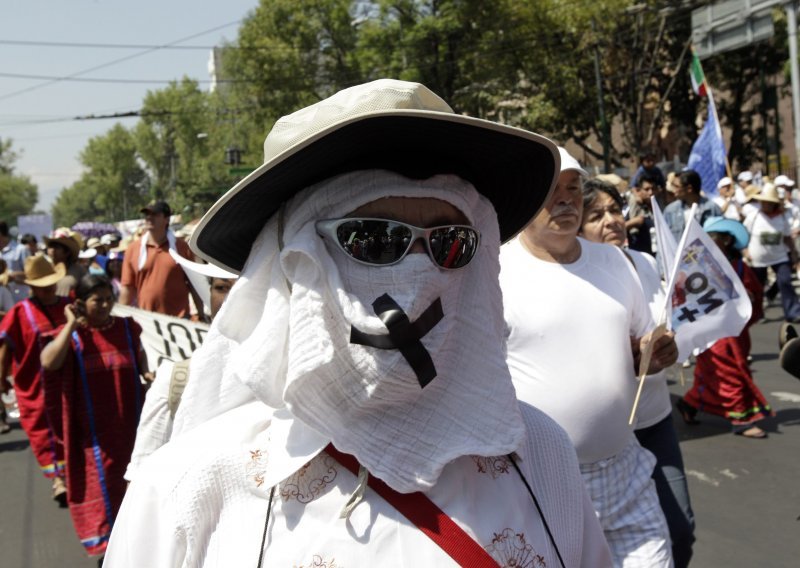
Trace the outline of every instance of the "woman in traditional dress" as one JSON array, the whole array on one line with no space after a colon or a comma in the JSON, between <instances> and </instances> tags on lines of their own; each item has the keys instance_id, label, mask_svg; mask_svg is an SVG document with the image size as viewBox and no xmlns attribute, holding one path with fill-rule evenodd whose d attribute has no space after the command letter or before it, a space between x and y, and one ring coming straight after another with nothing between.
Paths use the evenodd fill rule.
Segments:
<instances>
[{"instance_id":1,"label":"woman in traditional dress","mask_svg":"<svg viewBox=\"0 0 800 568\"><path fill-rule=\"evenodd\" d=\"M58 398L53 396L45 387L40 359L43 335L57 328L64 323L64 309L68 301L56 295L56 285L66 274L65 267L60 264L53 266L42 254L26 258L24 266L25 283L31 289L31 297L18 302L4 317L0 325L0 388L5 393L12 387L6 380L9 375L14 377L14 389L20 413L20 423L29 440L31 448L44 476L53 481L52 496L62 506L66 506L66 488L63 480L64 450L55 433L56 422L60 422L58 415L47 410L51 406L58 406Z\"/></svg>"},{"instance_id":2,"label":"woman in traditional dress","mask_svg":"<svg viewBox=\"0 0 800 568\"><path fill-rule=\"evenodd\" d=\"M749 234L742 224L734 220L715 217L707 220L703 228L713 239L731 262L749 294L753 309L751 318L739 336L720 339L710 348L697 357L693 387L676 404L686 424L697 424L696 413L701 411L722 416L731 422L735 434L750 438L767 438L767 433L754 423L774 414L761 391L755 384L747 359L751 345L748 327L763 317L763 288L754 271L744 263L740 251L748 246Z\"/></svg>"},{"instance_id":3,"label":"woman in traditional dress","mask_svg":"<svg viewBox=\"0 0 800 568\"><path fill-rule=\"evenodd\" d=\"M88 275L82 278L76 290L76 302L65 307L66 323L50 336L55 338L42 351L41 360L54 384L60 384L63 429L60 433L65 446L68 503L76 531L88 554L95 557L104 553L113 523L127 487L123 475L132 451L145 392L141 377L152 380L140 341L141 327L131 319L111 316L114 299L111 283L104 276Z\"/></svg>"}]
</instances>

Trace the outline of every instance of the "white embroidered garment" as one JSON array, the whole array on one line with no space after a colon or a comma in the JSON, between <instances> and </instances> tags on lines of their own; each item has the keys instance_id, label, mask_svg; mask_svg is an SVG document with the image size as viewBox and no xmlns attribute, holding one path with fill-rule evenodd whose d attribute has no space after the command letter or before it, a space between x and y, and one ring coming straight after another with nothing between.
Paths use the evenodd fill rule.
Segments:
<instances>
[{"instance_id":1,"label":"white embroidered garment","mask_svg":"<svg viewBox=\"0 0 800 568\"><path fill-rule=\"evenodd\" d=\"M149 232L141 236L137 270L142 270L146 264L147 258L147 244L150 240L150 234ZM167 233L168 250L177 252L176 247L176 235L168 228Z\"/></svg>"},{"instance_id":2,"label":"white embroidered garment","mask_svg":"<svg viewBox=\"0 0 800 568\"><path fill-rule=\"evenodd\" d=\"M203 379L189 382L174 422L175 437L214 416L255 399L279 410L301 450L296 457L308 460L331 440L340 451L352 454L372 473L400 492L430 489L446 464L463 455L502 455L517 450L524 432L504 354L502 300L497 278L499 238L495 209L468 183L452 175L439 175L426 180L411 180L387 171L360 171L341 175L304 190L286 204L282 252L278 249L279 214L270 220L254 244L243 272L215 321L202 348L193 355L190 374ZM434 265L427 255L413 253L393 267L365 267L356 263L318 237L314 224L317 220L341 217L363 205L386 196L417 198L435 197L456 206L481 233L481 245L472 262L463 269L445 272ZM421 341L432 358L439 375L423 389L399 350L382 350L349 343L351 324L364 333L386 335L388 330L369 305L383 293L390 293L413 322L436 298L441 298L444 317ZM273 485L294 471L285 462L270 469L267 485Z\"/></svg>"},{"instance_id":3,"label":"white embroidered garment","mask_svg":"<svg viewBox=\"0 0 800 568\"><path fill-rule=\"evenodd\" d=\"M117 518L105 559L106 568L140 566L201 567L257 566L264 531L270 487L264 482L273 460L286 458L271 452L292 451L271 441L270 409L257 401L223 414L175 440L150 457L131 486ZM345 521L338 516L356 485L356 477L323 451L275 487L262 566L320 566L350 568L365 566L410 567L452 566L456 564L438 546L367 487L365 498ZM507 457L463 456L448 464L427 496L502 566L536 568L561 566L528 491ZM610 555L582 483L572 445L563 430L541 412L525 405L522 409L529 442L520 447L518 463L538 500L566 567L611 567Z\"/></svg>"}]
</instances>

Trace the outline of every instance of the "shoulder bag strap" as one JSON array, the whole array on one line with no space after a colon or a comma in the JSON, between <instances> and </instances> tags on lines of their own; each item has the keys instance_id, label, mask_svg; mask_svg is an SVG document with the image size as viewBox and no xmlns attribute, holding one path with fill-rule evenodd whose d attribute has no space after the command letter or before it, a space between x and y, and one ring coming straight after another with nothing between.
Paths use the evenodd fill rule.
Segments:
<instances>
[{"instance_id":1,"label":"shoulder bag strap","mask_svg":"<svg viewBox=\"0 0 800 568\"><path fill-rule=\"evenodd\" d=\"M368 486L410 521L462 567L475 568L497 568L498 564L481 546L428 498L421 492L402 494L396 491L374 476L368 476ZM341 453L330 444L325 449L326 453L335 459L355 475L358 475L359 464L353 455Z\"/></svg>"},{"instance_id":2,"label":"shoulder bag strap","mask_svg":"<svg viewBox=\"0 0 800 568\"><path fill-rule=\"evenodd\" d=\"M168 394L168 407L171 419L173 419L180 403L182 395L188 381L189 375L189 369L190 359L174 362L173 369L170 378L170 382Z\"/></svg>"}]
</instances>

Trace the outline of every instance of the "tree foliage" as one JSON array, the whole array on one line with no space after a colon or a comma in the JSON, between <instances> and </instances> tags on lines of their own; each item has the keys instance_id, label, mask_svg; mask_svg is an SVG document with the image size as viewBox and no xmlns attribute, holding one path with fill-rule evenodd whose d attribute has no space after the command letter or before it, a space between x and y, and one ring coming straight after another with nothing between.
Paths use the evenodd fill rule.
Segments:
<instances>
[{"instance_id":1,"label":"tree foliage","mask_svg":"<svg viewBox=\"0 0 800 568\"><path fill-rule=\"evenodd\" d=\"M135 142L131 132L118 123L103 135L91 138L81 153L80 160L84 168L83 174L73 185L62 191L53 206L54 223L60 226L70 226L79 221L97 221L118 220L138 216L138 210L147 200L148 179L137 158Z\"/></svg>"},{"instance_id":2,"label":"tree foliage","mask_svg":"<svg viewBox=\"0 0 800 568\"><path fill-rule=\"evenodd\" d=\"M16 174L14 164L18 157L18 153L13 150L11 139L0 139L0 220L4 220L10 225L15 225L17 216L30 214L34 209L38 200L38 188L27 176Z\"/></svg>"},{"instance_id":3,"label":"tree foliage","mask_svg":"<svg viewBox=\"0 0 800 568\"><path fill-rule=\"evenodd\" d=\"M214 93L201 90L195 81L184 79L148 93L143 102L140 122L131 132L110 134L90 142L83 157L86 173L58 200L56 210L65 219L128 216L132 209L118 203L123 198L131 204L149 197L166 198L176 211L189 206L204 209L242 176L223 161L227 148L242 150L244 167L255 168L261 161L263 139L277 119L346 87L385 76L421 82L440 95L458 112L529 129L549 136L562 144L573 140L598 161L604 154L600 141L605 135L599 101L615 134L609 151L612 165L620 165L647 149L669 159L676 155L685 160L700 127L695 120L704 107L691 91L688 74L691 5L682 0L596 0L592 2L479 0L261 0L240 26L237 39L222 48L219 88ZM783 39L709 61L706 72L718 92L725 91L719 102L721 120L733 129L732 157L746 164L757 157L763 132L752 127L760 107L749 102L757 98L761 73L778 73L786 58ZM0 157L9 152L0 145ZM104 151L98 147L117 145Z\"/></svg>"}]
</instances>

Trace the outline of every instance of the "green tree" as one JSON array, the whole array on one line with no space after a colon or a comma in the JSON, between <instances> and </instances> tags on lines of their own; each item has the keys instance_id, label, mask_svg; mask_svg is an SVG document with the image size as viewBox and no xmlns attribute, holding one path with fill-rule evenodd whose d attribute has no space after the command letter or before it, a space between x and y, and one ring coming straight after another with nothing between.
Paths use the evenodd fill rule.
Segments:
<instances>
[{"instance_id":1,"label":"green tree","mask_svg":"<svg viewBox=\"0 0 800 568\"><path fill-rule=\"evenodd\" d=\"M218 99L199 89L196 81L184 79L163 89L149 92L145 98L142 109L142 118L135 128L136 147L151 180L150 196L168 200L175 210L199 202L203 205L210 205L230 184L231 179L224 162L226 138L224 134L230 115Z\"/></svg>"},{"instance_id":2,"label":"green tree","mask_svg":"<svg viewBox=\"0 0 800 568\"><path fill-rule=\"evenodd\" d=\"M103 135L91 138L86 147L81 151L80 160L85 170L77 182L62 191L53 206L54 223L61 226L69 226L79 221L95 221L112 222L138 216L139 209L147 200L148 179L139 162L133 134L118 123Z\"/></svg>"},{"instance_id":3,"label":"green tree","mask_svg":"<svg viewBox=\"0 0 800 568\"><path fill-rule=\"evenodd\" d=\"M38 200L38 188L27 176L15 174L14 162L18 159L18 153L13 150L11 139L0 139L0 220L4 220L10 225L15 225L17 216L29 214L34 210Z\"/></svg>"},{"instance_id":4,"label":"green tree","mask_svg":"<svg viewBox=\"0 0 800 568\"><path fill-rule=\"evenodd\" d=\"M6 220L9 225L15 225L17 216L30 214L34 209L38 200L38 190L36 185L32 183L27 176L15 175L7 173L0 173L0 220Z\"/></svg>"}]
</instances>

